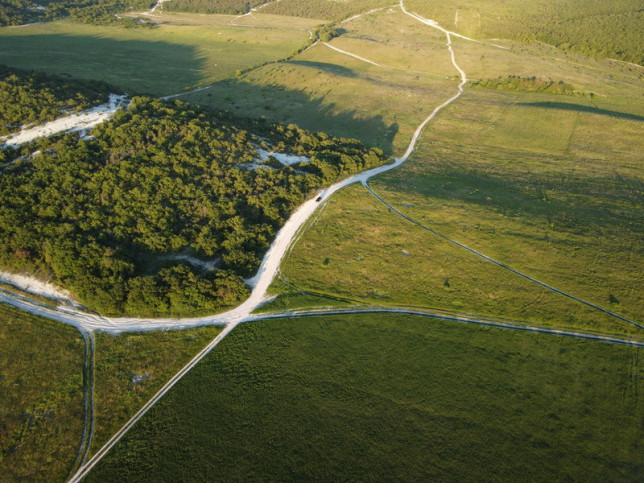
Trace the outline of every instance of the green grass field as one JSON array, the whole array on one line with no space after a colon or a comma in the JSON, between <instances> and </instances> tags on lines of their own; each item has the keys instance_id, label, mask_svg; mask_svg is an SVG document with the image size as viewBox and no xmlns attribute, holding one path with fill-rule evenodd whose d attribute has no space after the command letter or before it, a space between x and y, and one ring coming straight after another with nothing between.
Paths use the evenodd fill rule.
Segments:
<instances>
[{"instance_id":1,"label":"green grass field","mask_svg":"<svg viewBox=\"0 0 644 483\"><path fill-rule=\"evenodd\" d=\"M571 480L637 481L644 470L641 432L643 383L638 371L641 349L550 336L462 325L415 317L366 315L282 320L241 325L143 418L92 471L86 481L166 481L169 475L178 480L409 480L507 481L528 478L534 481Z\"/></svg>"},{"instance_id":2,"label":"green grass field","mask_svg":"<svg viewBox=\"0 0 644 483\"><path fill-rule=\"evenodd\" d=\"M641 134L642 108L636 103L561 99L554 96L519 95L470 89L459 103L445 112L423 136L421 146L408 164L373 181L374 188L390 202L407 204L401 210L444 233L515 268L525 271L548 283L640 321L644 321L643 234L642 214L644 209L643 187L640 174L643 166Z\"/></svg>"},{"instance_id":3,"label":"green grass field","mask_svg":"<svg viewBox=\"0 0 644 483\"><path fill-rule=\"evenodd\" d=\"M3 46L0 56L0 63L26 69L36 69L58 74L66 74L76 78L105 80L132 93L142 93L156 96L174 94L188 87L214 82L234 75L236 71L285 57L304 44L309 32L298 28L242 28L229 25L230 17L204 18L198 15L181 14L171 16L156 29L128 29L116 26L97 26L61 21L0 30L0 41Z\"/></svg>"},{"instance_id":4,"label":"green grass field","mask_svg":"<svg viewBox=\"0 0 644 483\"><path fill-rule=\"evenodd\" d=\"M220 332L220 327L202 327L178 331L160 331L137 333L128 333L117 336L100 333L96 334L96 366L95 389L96 427L93 442L92 453L96 451L149 399L200 350Z\"/></svg>"},{"instance_id":5,"label":"green grass field","mask_svg":"<svg viewBox=\"0 0 644 483\"><path fill-rule=\"evenodd\" d=\"M290 297L302 292L343 299L348 303L367 303L383 305L407 305L505 318L560 328L621 334L644 339L644 331L550 291L477 257L396 215L363 188L356 185L340 192L324 206L323 211L307 228L305 234L293 248L282 265L281 278L273 283L272 290ZM410 209L397 203L401 210ZM318 305L329 305L324 300Z\"/></svg>"},{"instance_id":6,"label":"green grass field","mask_svg":"<svg viewBox=\"0 0 644 483\"><path fill-rule=\"evenodd\" d=\"M83 386L84 342L77 330L69 326L30 315L0 303L0 475L0 481L63 481L68 474L80 445L84 419L83 402Z\"/></svg>"},{"instance_id":7,"label":"green grass field","mask_svg":"<svg viewBox=\"0 0 644 483\"><path fill-rule=\"evenodd\" d=\"M218 83L210 89L185 95L183 100L219 108L229 109L237 114L248 117L264 116L268 119L288 124L293 123L310 130L327 132L334 135L357 138L369 145L378 147L390 154L402 154L418 124L439 104L456 92L455 70L451 63L444 36L429 28L420 29L399 12L386 10L342 24L347 34L333 40L330 44L385 66L379 67L333 50L324 45L319 44L294 57L288 62L272 64L251 71L237 78Z\"/></svg>"},{"instance_id":8,"label":"green grass field","mask_svg":"<svg viewBox=\"0 0 644 483\"><path fill-rule=\"evenodd\" d=\"M639 0L618 0L608 3L589 0L542 0L538 1L514 0L495 2L476 0L466 0L456 3L449 0L440 0L429 2L422 0L404 0L406 9L437 21L446 28L477 38L511 38L523 40L538 40L586 54L617 58L633 62L643 63L641 31L644 26L644 15Z\"/></svg>"}]
</instances>

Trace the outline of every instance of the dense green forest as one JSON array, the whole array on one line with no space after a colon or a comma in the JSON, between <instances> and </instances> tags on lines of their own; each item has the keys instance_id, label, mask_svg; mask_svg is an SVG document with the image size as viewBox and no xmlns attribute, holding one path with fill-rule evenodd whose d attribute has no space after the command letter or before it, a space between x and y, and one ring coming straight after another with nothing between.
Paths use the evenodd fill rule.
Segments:
<instances>
[{"instance_id":1,"label":"dense green forest","mask_svg":"<svg viewBox=\"0 0 644 483\"><path fill-rule=\"evenodd\" d=\"M267 0L177 0L173 0L163 4L163 10L173 11L192 12L212 14L233 14L237 15L247 13L250 8L255 8L267 2Z\"/></svg>"},{"instance_id":2,"label":"dense green forest","mask_svg":"<svg viewBox=\"0 0 644 483\"><path fill-rule=\"evenodd\" d=\"M81 140L73 133L40 144L42 155L21 160L4 168L0 177L0 264L6 268L45 274L77 295L82 303L104 314L162 315L211 312L237 303L249 293L242 279L254 273L276 233L295 207L322 185L386 161L380 150L368 150L356 140L334 139L322 133L310 133L293 126L272 125L261 121L241 121L225 113L215 114L178 102L166 102L141 97L134 98L129 109L117 112L113 119L96 128L91 139ZM256 161L258 148L308 156L311 160L287 167L270 157L265 167L243 168ZM171 258L179 253L217 262L217 270L203 271Z\"/></svg>"},{"instance_id":3,"label":"dense green forest","mask_svg":"<svg viewBox=\"0 0 644 483\"><path fill-rule=\"evenodd\" d=\"M110 93L119 93L118 89L102 82L94 81L72 80L61 77L16 69L0 65L0 135L16 131L24 124L35 124L53 120L64 115L64 110L81 110L107 101Z\"/></svg>"},{"instance_id":4,"label":"dense green forest","mask_svg":"<svg viewBox=\"0 0 644 483\"><path fill-rule=\"evenodd\" d=\"M0 26L15 25L21 25L27 23L59 19L69 17L88 23L108 23L120 21L114 14L129 10L147 10L154 2L150 0L29 0L0 0ZM132 20L124 23L133 24Z\"/></svg>"}]
</instances>

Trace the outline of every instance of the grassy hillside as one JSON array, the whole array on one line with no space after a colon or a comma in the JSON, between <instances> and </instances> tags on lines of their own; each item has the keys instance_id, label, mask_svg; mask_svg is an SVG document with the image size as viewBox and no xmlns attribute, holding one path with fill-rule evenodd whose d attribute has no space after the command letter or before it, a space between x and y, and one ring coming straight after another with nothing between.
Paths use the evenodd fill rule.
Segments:
<instances>
[{"instance_id":1,"label":"grassy hillside","mask_svg":"<svg viewBox=\"0 0 644 483\"><path fill-rule=\"evenodd\" d=\"M266 28L258 38L256 29L244 29L228 25L229 17L213 23L211 19L203 23L178 20L176 24L168 22L155 29L128 29L117 26L98 26L81 24L69 21L60 21L12 29L0 29L0 42L5 46L0 55L0 63L24 69L33 69L76 78L106 81L121 88L131 94L141 93L159 96L178 93L187 87L213 82L234 75L236 71L285 57L305 43L309 32L290 28Z\"/></svg>"},{"instance_id":2,"label":"grassy hillside","mask_svg":"<svg viewBox=\"0 0 644 483\"><path fill-rule=\"evenodd\" d=\"M324 207L324 211L309 226L282 264L281 279L273 283L273 290L288 297L302 292L330 298L338 298L350 303L388 305L407 305L505 318L558 328L630 335L637 338L644 338L644 331L552 292L486 261L413 224L394 213L360 186L353 186L338 194ZM444 228L452 210L435 202L439 213L444 213L440 229ZM413 210L406 198L397 197L394 206L403 211ZM462 223L450 235L460 238ZM413 199L413 206L428 206L419 200ZM606 300L597 301L610 308L607 293ZM420 220L432 226L429 219L421 215ZM532 265L532 272L543 273ZM528 248L523 247L523 262ZM329 305L325 299L317 305ZM484 235L493 237L488 228ZM423 175L415 175L418 180L424 180Z\"/></svg>"},{"instance_id":3,"label":"grassy hillside","mask_svg":"<svg viewBox=\"0 0 644 483\"><path fill-rule=\"evenodd\" d=\"M642 473L642 379L638 372L641 349L557 337L475 327L411 317L370 315L273 321L241 325L154 407L90 474L87 481L166 480L168 474L177 479L328 480L456 480L463 481L532 479L536 481L601 479L615 481L636 480Z\"/></svg>"},{"instance_id":4,"label":"grassy hillside","mask_svg":"<svg viewBox=\"0 0 644 483\"><path fill-rule=\"evenodd\" d=\"M326 132L343 137L355 137L369 145L376 146L391 154L402 154L416 128L435 106L456 92L455 70L451 63L444 35L409 19L398 11L382 11L348 22L342 27L347 33L331 41L330 45L363 57L381 65L375 65L336 51L323 44L318 44L285 62L267 65L226 81L218 83L210 89L186 95L184 100L211 106L225 107L239 115L252 118L262 115L269 119L284 123L293 122L307 129Z\"/></svg>"},{"instance_id":5,"label":"grassy hillside","mask_svg":"<svg viewBox=\"0 0 644 483\"><path fill-rule=\"evenodd\" d=\"M640 0L619 0L608 3L591 0L545 0L535 1L519 0L495 1L467 0L456 3L449 0L440 0L429 2L422 0L405 0L405 5L409 10L435 20L446 28L477 38L508 38L526 41L538 40L569 50L591 55L616 58L640 64L644 63L642 48L644 25L644 13Z\"/></svg>"},{"instance_id":6,"label":"grassy hillside","mask_svg":"<svg viewBox=\"0 0 644 483\"><path fill-rule=\"evenodd\" d=\"M622 100L570 100L557 96L545 97L526 93L518 97L510 93L473 90L466 94L458 106L445 112L424 135L421 146L409 163L372 184L391 203L406 203L402 211L467 244L511 266L528 272L549 283L603 306L612 305L616 311L640 321L644 320L644 280L640 268L644 263L642 214L644 210L642 191L641 123L644 119L642 106Z\"/></svg>"}]
</instances>

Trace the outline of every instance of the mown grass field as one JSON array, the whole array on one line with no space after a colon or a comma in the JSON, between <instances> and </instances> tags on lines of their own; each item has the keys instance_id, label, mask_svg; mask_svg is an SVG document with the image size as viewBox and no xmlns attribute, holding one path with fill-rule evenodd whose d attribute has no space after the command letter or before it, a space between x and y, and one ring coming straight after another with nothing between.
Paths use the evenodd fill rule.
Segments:
<instances>
[{"instance_id":1,"label":"mown grass field","mask_svg":"<svg viewBox=\"0 0 644 483\"><path fill-rule=\"evenodd\" d=\"M95 435L93 440L92 453L96 451L139 410L142 405L149 399L200 350L220 332L220 327L202 327L178 331L160 331L137 333L127 333L116 336L100 333L96 333L95 382L95 400L96 420Z\"/></svg>"},{"instance_id":2,"label":"mown grass field","mask_svg":"<svg viewBox=\"0 0 644 483\"><path fill-rule=\"evenodd\" d=\"M510 481L528 477L534 481L571 480L634 481L642 475L642 379L639 370L641 349L557 337L462 325L415 317L365 315L281 320L240 325L137 424L90 473L87 481L167 480L169 475L178 480L408 480Z\"/></svg>"},{"instance_id":3,"label":"mown grass field","mask_svg":"<svg viewBox=\"0 0 644 483\"><path fill-rule=\"evenodd\" d=\"M338 193L325 205L322 212L307 228L305 234L292 249L281 268L281 278L273 283L272 290L290 298L301 292L342 299L349 303L367 303L383 305L407 305L505 318L554 327L612 333L644 338L644 331L544 288L477 257L398 216L361 186L357 185ZM410 208L396 203L402 211ZM329 305L324 300L318 305Z\"/></svg>"},{"instance_id":4,"label":"mown grass field","mask_svg":"<svg viewBox=\"0 0 644 483\"><path fill-rule=\"evenodd\" d=\"M61 21L0 30L0 41L3 46L0 56L0 63L26 69L36 69L83 79L100 79L116 85L131 93L142 93L157 96L174 94L188 87L214 82L232 76L237 71L285 57L304 44L309 35L305 23L298 27L243 28L230 25L231 16L207 17L196 15L169 16L167 22L154 29L128 29L116 26L97 26Z\"/></svg>"},{"instance_id":5,"label":"mown grass field","mask_svg":"<svg viewBox=\"0 0 644 483\"><path fill-rule=\"evenodd\" d=\"M84 419L83 402L83 371L85 350L83 339L77 330L71 327L27 314L4 304L0 304L0 481L63 481L68 474L80 445Z\"/></svg>"}]
</instances>

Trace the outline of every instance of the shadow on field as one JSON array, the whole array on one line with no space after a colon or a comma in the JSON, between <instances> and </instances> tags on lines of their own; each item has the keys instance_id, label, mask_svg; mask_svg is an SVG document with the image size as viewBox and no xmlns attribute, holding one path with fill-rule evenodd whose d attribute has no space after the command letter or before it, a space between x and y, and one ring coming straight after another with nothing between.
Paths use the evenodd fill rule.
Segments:
<instances>
[{"instance_id":1,"label":"shadow on field","mask_svg":"<svg viewBox=\"0 0 644 483\"><path fill-rule=\"evenodd\" d=\"M527 107L533 107L550 109L554 109L583 112L613 117L630 120L640 121L644 121L644 116L616 111L603 109L591 106L570 103L548 102L536 102L532 103L520 103L516 105Z\"/></svg>"},{"instance_id":2,"label":"shadow on field","mask_svg":"<svg viewBox=\"0 0 644 483\"><path fill-rule=\"evenodd\" d=\"M610 233L639 240L644 234L644 226L636 221L640 218L642 206L641 195L644 185L640 180L620 176L610 177L540 175L528 172L507 173L486 171L466 166L447 165L436 158L430 167L426 166L412 172L394 171L377 179L397 192L399 200L405 201L405 192L426 197L435 201L444 200L485 207L504 216L525 218L543 226L546 232L553 228L570 231L578 234L603 235ZM472 226L478 225L478 220L472 220Z\"/></svg>"},{"instance_id":3,"label":"shadow on field","mask_svg":"<svg viewBox=\"0 0 644 483\"><path fill-rule=\"evenodd\" d=\"M204 61L192 46L161 41L137 40L123 40L94 36L62 34L34 34L22 36L1 36L0 64L31 70L37 70L80 79L104 81L119 87L131 94L167 95L180 91L183 87L196 84L202 80L201 73Z\"/></svg>"},{"instance_id":4,"label":"shadow on field","mask_svg":"<svg viewBox=\"0 0 644 483\"><path fill-rule=\"evenodd\" d=\"M359 77L353 70L346 67L340 65L323 62L302 61L290 60L288 63L321 70L329 73L335 75L351 78L355 78Z\"/></svg>"},{"instance_id":5,"label":"shadow on field","mask_svg":"<svg viewBox=\"0 0 644 483\"><path fill-rule=\"evenodd\" d=\"M195 97L187 96L179 99L220 110L229 110L238 116L257 119L260 115L271 121L286 124L293 123L306 130L324 132L337 137L358 139L367 146L381 148L385 154L391 155L393 151L392 143L399 129L398 123L387 124L380 115L368 117L353 110L346 110L341 106L326 102L324 96L313 97L300 90L290 90L281 85L262 86L236 79L229 79L214 84L210 89L198 93Z\"/></svg>"}]
</instances>

